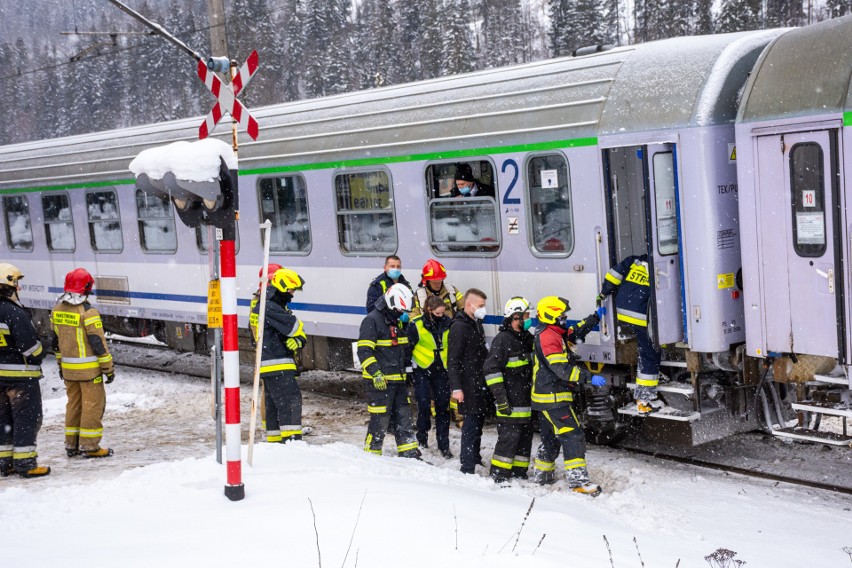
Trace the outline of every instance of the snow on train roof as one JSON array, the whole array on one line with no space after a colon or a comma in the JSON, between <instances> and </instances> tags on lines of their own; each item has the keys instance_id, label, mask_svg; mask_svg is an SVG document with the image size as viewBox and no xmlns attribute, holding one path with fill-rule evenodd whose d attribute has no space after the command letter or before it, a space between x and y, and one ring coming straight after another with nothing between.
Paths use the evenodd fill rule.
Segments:
<instances>
[{"instance_id":1,"label":"snow on train roof","mask_svg":"<svg viewBox=\"0 0 852 568\"><path fill-rule=\"evenodd\" d=\"M737 121L745 122L788 116L842 112L852 106L852 15L789 31L776 39L763 54L746 88L744 101Z\"/></svg>"}]
</instances>

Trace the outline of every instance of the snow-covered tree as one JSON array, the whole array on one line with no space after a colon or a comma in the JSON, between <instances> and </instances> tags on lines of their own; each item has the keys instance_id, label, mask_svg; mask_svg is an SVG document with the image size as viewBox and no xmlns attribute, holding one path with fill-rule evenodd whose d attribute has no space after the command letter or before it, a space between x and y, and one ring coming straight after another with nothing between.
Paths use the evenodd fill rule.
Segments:
<instances>
[{"instance_id":1,"label":"snow-covered tree","mask_svg":"<svg viewBox=\"0 0 852 568\"><path fill-rule=\"evenodd\" d=\"M830 18L835 18L844 16L852 13L852 0L826 0L826 9Z\"/></svg>"},{"instance_id":2,"label":"snow-covered tree","mask_svg":"<svg viewBox=\"0 0 852 568\"><path fill-rule=\"evenodd\" d=\"M760 29L761 25L760 17L761 7L761 0L723 0L718 18L716 24L716 31L723 33Z\"/></svg>"},{"instance_id":3,"label":"snow-covered tree","mask_svg":"<svg viewBox=\"0 0 852 568\"><path fill-rule=\"evenodd\" d=\"M766 0L766 5L764 17L764 27L769 28L795 26L801 26L804 22L804 14L802 0Z\"/></svg>"},{"instance_id":4,"label":"snow-covered tree","mask_svg":"<svg viewBox=\"0 0 852 568\"><path fill-rule=\"evenodd\" d=\"M446 23L443 29L442 60L441 75L451 75L472 71L475 67L475 55L471 28L472 16L468 0L447 0L444 9Z\"/></svg>"},{"instance_id":5,"label":"snow-covered tree","mask_svg":"<svg viewBox=\"0 0 852 568\"><path fill-rule=\"evenodd\" d=\"M695 22L694 33L697 35L703 35L712 34L714 30L713 5L713 0L696 0L695 15Z\"/></svg>"},{"instance_id":6,"label":"snow-covered tree","mask_svg":"<svg viewBox=\"0 0 852 568\"><path fill-rule=\"evenodd\" d=\"M481 48L481 57L485 67L499 67L518 63L523 61L523 38L524 26L520 0L485 0L481 3L482 29L483 44Z\"/></svg>"},{"instance_id":7,"label":"snow-covered tree","mask_svg":"<svg viewBox=\"0 0 852 568\"><path fill-rule=\"evenodd\" d=\"M442 71L443 43L446 30L446 20L442 17L441 0L416 0L419 6L422 24L418 57L419 67L419 78L426 79L440 76Z\"/></svg>"}]
</instances>

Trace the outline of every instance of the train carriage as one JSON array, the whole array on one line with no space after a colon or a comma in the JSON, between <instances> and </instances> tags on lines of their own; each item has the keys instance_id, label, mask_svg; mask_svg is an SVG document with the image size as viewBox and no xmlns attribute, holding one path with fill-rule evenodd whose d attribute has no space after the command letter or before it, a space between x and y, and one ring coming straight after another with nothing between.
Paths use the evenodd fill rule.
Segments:
<instances>
[{"instance_id":1,"label":"train carriage","mask_svg":"<svg viewBox=\"0 0 852 568\"><path fill-rule=\"evenodd\" d=\"M772 377L776 383L796 385L793 408L803 413L801 426L787 427L782 418L767 419L776 436L848 445L852 438L841 433L816 431L809 415L841 416L844 422L852 416L849 370L852 336L849 331L851 287L849 271L851 225L848 174L852 169L852 20L848 17L793 30L774 40L761 56L744 91L737 121L739 200L742 236L747 355L772 363Z\"/></svg>"},{"instance_id":2,"label":"train carriage","mask_svg":"<svg viewBox=\"0 0 852 568\"><path fill-rule=\"evenodd\" d=\"M440 259L457 288L478 287L488 293L489 324L498 324L501 303L519 293L533 300L555 293L569 298L576 320L590 314L605 272L627 254L648 252L656 284L651 312L653 335L665 348L666 374L681 381L668 388L684 430L673 436L693 444L755 425L742 392L745 330L739 271L741 265L734 122L742 89L761 52L782 30L666 40L530 64L257 109L261 138L240 146L240 214L237 275L241 326L247 326L247 308L261 262L260 221L273 221L272 260L302 273L308 284L294 305L313 340L311 357L319 367L345 366L364 311L366 288L388 254L399 254L409 280L428 257ZM0 148L0 187L6 232L2 251L28 274L23 300L40 311L51 307L65 271L82 264L97 274L96 304L117 332L156 331L175 345L192 339L206 323L207 232L188 229L177 220L172 204L138 190L126 166L141 150L195 137L200 118ZM628 338L620 337L611 311L578 351L591 364L606 364L612 388L591 402L598 431L613 430L615 406L629 398L630 369L637 357ZM452 197L454 172L465 164L484 185L495 187L494 196Z\"/></svg>"}]
</instances>

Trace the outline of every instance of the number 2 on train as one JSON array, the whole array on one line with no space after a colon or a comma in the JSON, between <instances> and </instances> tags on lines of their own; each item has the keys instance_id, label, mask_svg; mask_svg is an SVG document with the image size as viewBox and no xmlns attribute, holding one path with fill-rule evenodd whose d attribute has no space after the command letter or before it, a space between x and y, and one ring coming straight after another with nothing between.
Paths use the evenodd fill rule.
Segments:
<instances>
[{"instance_id":1,"label":"number 2 on train","mask_svg":"<svg viewBox=\"0 0 852 568\"><path fill-rule=\"evenodd\" d=\"M512 159L506 159L501 166L501 173L505 173L507 169L511 167L514 171L512 179L503 197L502 203L505 205L520 205L522 199L515 197L510 197L512 191L515 187L518 180L519 172L518 164Z\"/></svg>"}]
</instances>

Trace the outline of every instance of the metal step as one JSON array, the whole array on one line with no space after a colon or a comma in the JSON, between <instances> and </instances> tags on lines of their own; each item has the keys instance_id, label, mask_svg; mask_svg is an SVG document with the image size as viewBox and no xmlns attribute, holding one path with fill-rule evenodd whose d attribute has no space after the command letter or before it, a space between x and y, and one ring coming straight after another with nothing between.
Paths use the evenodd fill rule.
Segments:
<instances>
[{"instance_id":1,"label":"metal step","mask_svg":"<svg viewBox=\"0 0 852 568\"><path fill-rule=\"evenodd\" d=\"M666 361L664 360L660 362L660 366L674 367L683 368L687 368L688 366L689 365L685 362L679 361Z\"/></svg>"},{"instance_id":2,"label":"metal step","mask_svg":"<svg viewBox=\"0 0 852 568\"><path fill-rule=\"evenodd\" d=\"M651 419L655 418L669 420L685 422L692 422L700 419L700 413L696 412L689 412L678 410L672 407L667 406L655 412L648 414L640 415L637 410L635 403L618 409L617 413L621 414Z\"/></svg>"},{"instance_id":3,"label":"metal step","mask_svg":"<svg viewBox=\"0 0 852 568\"><path fill-rule=\"evenodd\" d=\"M852 446L852 436L845 436L840 434L806 429L795 426L775 430L771 433L777 437L801 441L808 441L837 446Z\"/></svg>"},{"instance_id":4,"label":"metal step","mask_svg":"<svg viewBox=\"0 0 852 568\"><path fill-rule=\"evenodd\" d=\"M812 401L804 401L797 403L792 403L792 408L796 410L814 413L844 417L848 418L852 418L852 407L845 403L831 403Z\"/></svg>"},{"instance_id":5,"label":"metal step","mask_svg":"<svg viewBox=\"0 0 852 568\"><path fill-rule=\"evenodd\" d=\"M694 393L694 388L690 385L685 385L681 383L659 383L656 390L659 392L671 393L683 395L687 397L692 397ZM628 389L636 389L636 383L627 383L626 385Z\"/></svg>"},{"instance_id":6,"label":"metal step","mask_svg":"<svg viewBox=\"0 0 852 568\"><path fill-rule=\"evenodd\" d=\"M816 375L812 378L817 382L829 384L840 385L848 387L850 386L850 382L848 378L844 376L817 375Z\"/></svg>"}]
</instances>

